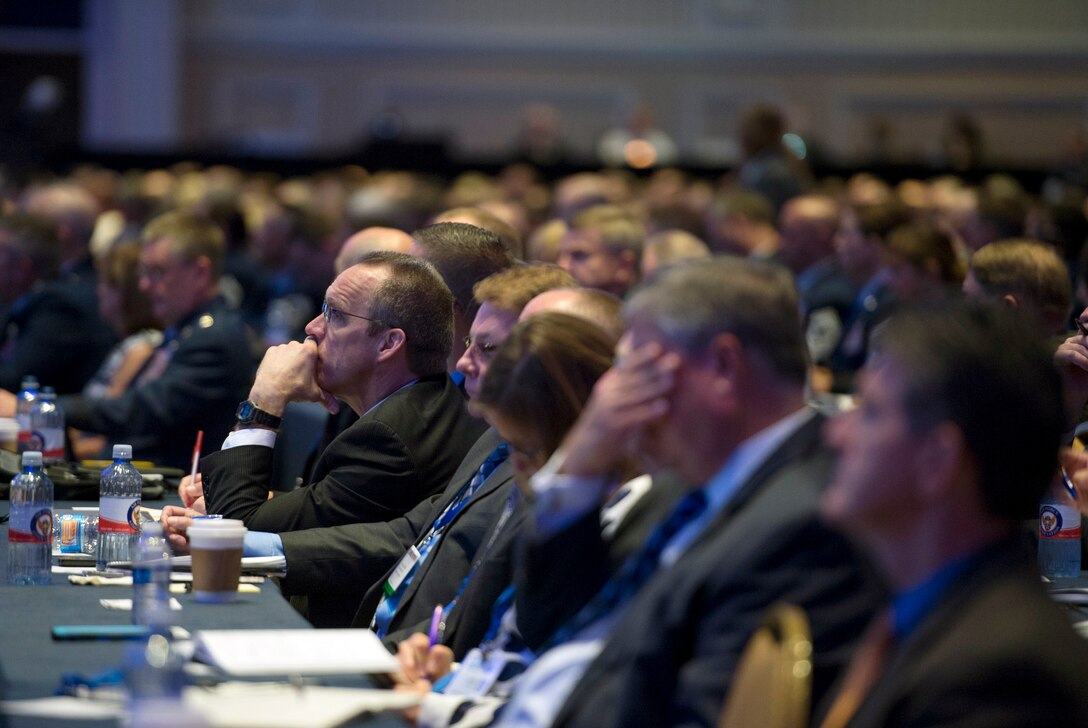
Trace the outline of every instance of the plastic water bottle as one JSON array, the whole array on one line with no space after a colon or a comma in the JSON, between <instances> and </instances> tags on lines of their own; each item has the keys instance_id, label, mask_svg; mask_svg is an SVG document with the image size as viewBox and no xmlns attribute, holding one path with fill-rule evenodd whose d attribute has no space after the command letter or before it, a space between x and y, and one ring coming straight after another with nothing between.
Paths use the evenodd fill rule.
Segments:
<instances>
[{"instance_id":1,"label":"plastic water bottle","mask_svg":"<svg viewBox=\"0 0 1088 728\"><path fill-rule=\"evenodd\" d=\"M35 376L27 375L22 380L16 402L16 413L15 418L19 424L18 445L19 452L23 452L36 449L31 446L32 434L32 412L37 401L39 384Z\"/></svg>"},{"instance_id":2,"label":"plastic water bottle","mask_svg":"<svg viewBox=\"0 0 1088 728\"><path fill-rule=\"evenodd\" d=\"M124 675L130 698L121 720L122 728L205 728L209 723L182 699L185 678L183 668L185 661L164 635L152 634L146 643L126 648L124 655Z\"/></svg>"},{"instance_id":3,"label":"plastic water bottle","mask_svg":"<svg viewBox=\"0 0 1088 728\"><path fill-rule=\"evenodd\" d=\"M42 456L40 452L28 451L22 454L22 471L12 479L10 491L10 511L8 541L8 583L17 585L48 584L52 583L51 568L51 558L53 531L53 483L42 469Z\"/></svg>"},{"instance_id":4,"label":"plastic water bottle","mask_svg":"<svg viewBox=\"0 0 1088 728\"><path fill-rule=\"evenodd\" d=\"M42 453L44 461L49 462L61 461L65 459L65 418L64 413L57 402L57 396L53 387L43 387L31 414L32 441L36 444Z\"/></svg>"},{"instance_id":5,"label":"plastic water bottle","mask_svg":"<svg viewBox=\"0 0 1088 728\"><path fill-rule=\"evenodd\" d=\"M133 568L132 573L134 587L132 616L133 624L149 626L153 632L165 633L170 625L169 589L171 566L170 562L171 552L163 534L162 523L152 521L141 525L140 535L132 553Z\"/></svg>"},{"instance_id":6,"label":"plastic water bottle","mask_svg":"<svg viewBox=\"0 0 1088 728\"><path fill-rule=\"evenodd\" d=\"M1081 557L1080 536L1081 515L1075 507L1050 494L1040 505L1038 551L1039 569L1046 578L1078 577L1080 573Z\"/></svg>"},{"instance_id":7,"label":"plastic water bottle","mask_svg":"<svg viewBox=\"0 0 1088 728\"><path fill-rule=\"evenodd\" d=\"M140 529L139 516L142 494L142 477L131 463L132 451L131 445L118 444L113 447L114 462L102 472L100 483L100 498L96 566L97 570L104 570L110 561L124 561L129 559L131 545Z\"/></svg>"}]
</instances>

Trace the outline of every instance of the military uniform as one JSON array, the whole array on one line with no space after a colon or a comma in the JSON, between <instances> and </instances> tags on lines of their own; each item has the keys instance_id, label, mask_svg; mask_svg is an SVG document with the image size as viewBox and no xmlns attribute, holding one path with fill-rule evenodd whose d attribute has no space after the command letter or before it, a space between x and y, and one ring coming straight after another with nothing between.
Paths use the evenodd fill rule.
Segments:
<instances>
[{"instance_id":1,"label":"military uniform","mask_svg":"<svg viewBox=\"0 0 1088 728\"><path fill-rule=\"evenodd\" d=\"M174 328L166 332L162 343L149 358L126 392L118 398L94 401L78 396L61 398L70 426L106 435L112 443L130 442L137 459L149 459L160 465L188 468L197 431L204 429L203 453L216 451L233 425L236 405L246 398L252 383L255 366L245 327L238 312L229 308L222 298L215 298L196 310Z\"/></svg>"}]
</instances>

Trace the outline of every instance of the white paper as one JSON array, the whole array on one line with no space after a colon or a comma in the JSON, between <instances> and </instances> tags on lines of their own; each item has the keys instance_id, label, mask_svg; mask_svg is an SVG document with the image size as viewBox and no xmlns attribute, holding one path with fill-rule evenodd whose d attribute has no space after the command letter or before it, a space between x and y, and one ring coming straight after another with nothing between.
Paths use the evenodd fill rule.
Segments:
<instances>
[{"instance_id":1,"label":"white paper","mask_svg":"<svg viewBox=\"0 0 1088 728\"><path fill-rule=\"evenodd\" d=\"M219 685L210 691L192 687L185 692L185 700L188 706L197 711L213 726L220 728L291 728L302 726L317 728L340 725L354 717L363 713L385 710L401 710L417 704L423 699L418 695L387 690L374 690L312 686L232 684Z\"/></svg>"},{"instance_id":2,"label":"white paper","mask_svg":"<svg viewBox=\"0 0 1088 728\"><path fill-rule=\"evenodd\" d=\"M215 665L229 674L250 676L273 675L363 673L390 673L399 671L399 663L386 649L372 631L360 629L335 629L323 630L302 629L298 630L203 630L196 633L196 656L207 663Z\"/></svg>"},{"instance_id":3,"label":"white paper","mask_svg":"<svg viewBox=\"0 0 1088 728\"><path fill-rule=\"evenodd\" d=\"M100 605L109 610L128 611L132 611L132 599L99 599ZM181 604L176 598L170 598L170 609L176 611L183 609Z\"/></svg>"},{"instance_id":4,"label":"white paper","mask_svg":"<svg viewBox=\"0 0 1088 728\"><path fill-rule=\"evenodd\" d=\"M267 572L282 572L286 570L286 560L284 556L259 556L257 557L243 557L241 561L242 573L254 571L262 573ZM192 561L190 554L171 557L171 566L176 569L190 570ZM132 569L130 561L109 562L109 567L127 570Z\"/></svg>"},{"instance_id":5,"label":"white paper","mask_svg":"<svg viewBox=\"0 0 1088 728\"><path fill-rule=\"evenodd\" d=\"M15 715L76 720L103 720L122 717L124 705L122 701L94 700L69 696L57 696L37 699L0 701L0 714L11 716Z\"/></svg>"},{"instance_id":6,"label":"white paper","mask_svg":"<svg viewBox=\"0 0 1088 728\"><path fill-rule=\"evenodd\" d=\"M241 560L243 570L282 570L286 568L286 560L284 556L256 556L252 557L243 557ZM192 560L190 555L183 555L179 556L174 556L171 561L172 566L178 566L191 567Z\"/></svg>"},{"instance_id":7,"label":"white paper","mask_svg":"<svg viewBox=\"0 0 1088 728\"><path fill-rule=\"evenodd\" d=\"M362 713L390 710L401 710L420 703L422 696L394 691L306 686L227 683L211 689L191 687L185 689L184 699L189 709L199 713L209 725L218 728L291 728L303 725L315 728L339 725ZM98 720L119 719L124 715L126 707L123 701L62 696L28 700L0 701L0 714L72 720Z\"/></svg>"}]
</instances>

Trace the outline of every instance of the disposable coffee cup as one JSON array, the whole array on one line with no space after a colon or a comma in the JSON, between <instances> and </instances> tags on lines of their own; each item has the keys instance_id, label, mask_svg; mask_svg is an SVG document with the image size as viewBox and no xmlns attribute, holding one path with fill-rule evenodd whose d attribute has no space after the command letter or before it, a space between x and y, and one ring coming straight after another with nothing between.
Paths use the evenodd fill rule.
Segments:
<instances>
[{"instance_id":1,"label":"disposable coffee cup","mask_svg":"<svg viewBox=\"0 0 1088 728\"><path fill-rule=\"evenodd\" d=\"M248 531L241 520L227 519L203 519L194 521L187 530L192 560L193 591L196 602L221 603L232 601L236 598L241 566L244 536Z\"/></svg>"},{"instance_id":2,"label":"disposable coffee cup","mask_svg":"<svg viewBox=\"0 0 1088 728\"><path fill-rule=\"evenodd\" d=\"M19 424L15 419L9 418L0 418L0 449L8 450L12 452L18 452L18 442Z\"/></svg>"}]
</instances>

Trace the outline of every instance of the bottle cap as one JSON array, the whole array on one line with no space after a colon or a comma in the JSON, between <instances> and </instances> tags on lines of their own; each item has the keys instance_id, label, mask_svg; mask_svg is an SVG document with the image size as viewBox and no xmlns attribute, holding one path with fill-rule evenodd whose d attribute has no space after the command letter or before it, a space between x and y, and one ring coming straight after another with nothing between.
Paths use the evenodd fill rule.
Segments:
<instances>
[{"instance_id":1,"label":"bottle cap","mask_svg":"<svg viewBox=\"0 0 1088 728\"><path fill-rule=\"evenodd\" d=\"M145 521L141 521L141 533L150 535L152 536L161 537L163 533L163 528L161 522L148 519Z\"/></svg>"},{"instance_id":2,"label":"bottle cap","mask_svg":"<svg viewBox=\"0 0 1088 728\"><path fill-rule=\"evenodd\" d=\"M41 451L25 451L22 455L22 464L24 467L31 466L41 466L43 462Z\"/></svg>"},{"instance_id":3,"label":"bottle cap","mask_svg":"<svg viewBox=\"0 0 1088 728\"><path fill-rule=\"evenodd\" d=\"M35 376L31 375L26 375L22 380L20 386L22 390L29 389L38 389L39 383Z\"/></svg>"},{"instance_id":4,"label":"bottle cap","mask_svg":"<svg viewBox=\"0 0 1088 728\"><path fill-rule=\"evenodd\" d=\"M112 451L113 459L122 459L131 460L132 456L132 446L129 444L115 444Z\"/></svg>"}]
</instances>

